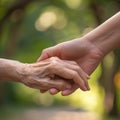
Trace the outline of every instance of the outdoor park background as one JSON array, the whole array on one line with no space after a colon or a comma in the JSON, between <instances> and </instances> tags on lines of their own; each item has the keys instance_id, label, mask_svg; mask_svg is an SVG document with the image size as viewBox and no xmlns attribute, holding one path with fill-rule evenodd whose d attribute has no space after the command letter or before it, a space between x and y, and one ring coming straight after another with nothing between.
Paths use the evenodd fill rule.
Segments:
<instances>
[{"instance_id":1,"label":"outdoor park background","mask_svg":"<svg viewBox=\"0 0 120 120\"><path fill-rule=\"evenodd\" d=\"M93 29L100 24L106 20L120 10L120 0L0 0L0 57L17 60L28 63L35 62L41 53L44 48L52 46L61 42L70 40L82 36ZM85 120L103 120L107 116L109 120L115 120L119 119L120 111L120 75L119 71L120 67L120 50L118 49L108 54L96 70L91 76L89 81L91 89L91 91L87 92L83 92L79 90L67 97L64 97L59 94L52 96L48 93L44 94L39 93L39 91L27 87L21 84L16 83L4 82L0 82L0 120L17 120L21 119L26 120L60 120L62 119L69 120L73 119L76 120L80 119Z\"/></svg>"}]
</instances>

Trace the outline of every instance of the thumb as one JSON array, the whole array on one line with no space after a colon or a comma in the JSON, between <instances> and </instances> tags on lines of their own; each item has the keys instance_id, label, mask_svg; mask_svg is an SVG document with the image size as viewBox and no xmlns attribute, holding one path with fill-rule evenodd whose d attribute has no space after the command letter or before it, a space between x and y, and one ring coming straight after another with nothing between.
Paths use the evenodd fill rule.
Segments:
<instances>
[{"instance_id":1,"label":"thumb","mask_svg":"<svg viewBox=\"0 0 120 120\"><path fill-rule=\"evenodd\" d=\"M53 56L55 56L55 52L54 47L49 47L51 48L47 48L43 50L41 55L38 59L37 62L47 59Z\"/></svg>"}]
</instances>

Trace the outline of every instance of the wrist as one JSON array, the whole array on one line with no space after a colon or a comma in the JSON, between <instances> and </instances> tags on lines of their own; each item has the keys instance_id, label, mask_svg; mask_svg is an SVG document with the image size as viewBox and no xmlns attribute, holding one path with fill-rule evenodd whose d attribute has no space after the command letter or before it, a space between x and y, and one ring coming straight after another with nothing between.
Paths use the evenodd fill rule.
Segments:
<instances>
[{"instance_id":1,"label":"wrist","mask_svg":"<svg viewBox=\"0 0 120 120\"><path fill-rule=\"evenodd\" d=\"M84 37L97 47L99 49L100 49L101 52L105 55L114 49L120 46L120 33L119 35L120 27L120 12L117 13L117 14L112 17L96 28L92 31L90 32L86 35Z\"/></svg>"},{"instance_id":2,"label":"wrist","mask_svg":"<svg viewBox=\"0 0 120 120\"><path fill-rule=\"evenodd\" d=\"M94 43L96 42L96 38L95 41L93 38L95 37L87 36L83 36L83 37L76 39L75 40L76 47L77 45L79 50L77 51L83 52L80 54L84 53L83 54L87 53L85 54L97 54L95 55L99 54L97 55L101 56L101 58L105 56L105 55L104 51L101 50L99 46L99 44Z\"/></svg>"},{"instance_id":3,"label":"wrist","mask_svg":"<svg viewBox=\"0 0 120 120\"><path fill-rule=\"evenodd\" d=\"M21 63L19 62L15 69L17 70L15 71L16 73L15 77L17 81L23 83L23 85L26 81L26 77L30 74L29 72L31 71L27 68L31 68L29 67L30 65L25 63Z\"/></svg>"},{"instance_id":4,"label":"wrist","mask_svg":"<svg viewBox=\"0 0 120 120\"><path fill-rule=\"evenodd\" d=\"M24 68L25 64L17 61L13 61L15 62L11 63L11 73L9 75L11 80L17 82L22 82L22 80L24 72Z\"/></svg>"},{"instance_id":5,"label":"wrist","mask_svg":"<svg viewBox=\"0 0 120 120\"><path fill-rule=\"evenodd\" d=\"M89 46L94 46L94 48L100 51L102 55L102 56L106 56L106 55L110 50L106 47L108 46L105 47L104 41L107 41L105 39L106 37L102 35L100 36L96 36L96 34L89 34L85 36L84 37L84 38L86 41L87 42L91 45ZM106 36L107 36L107 35L106 34Z\"/></svg>"},{"instance_id":6,"label":"wrist","mask_svg":"<svg viewBox=\"0 0 120 120\"><path fill-rule=\"evenodd\" d=\"M20 82L21 78L21 76L18 71L21 71L22 74L22 71L24 64L14 60L2 59L0 59L0 79L3 80L7 80L11 81Z\"/></svg>"},{"instance_id":7,"label":"wrist","mask_svg":"<svg viewBox=\"0 0 120 120\"><path fill-rule=\"evenodd\" d=\"M119 41L120 35L119 34L120 28L119 31L116 27L116 29L104 32L105 33L97 33L97 31L93 33L89 34L85 36L86 40L90 42L92 44L96 46L96 48L97 48L101 51L104 56L116 48L120 46L120 39Z\"/></svg>"}]
</instances>

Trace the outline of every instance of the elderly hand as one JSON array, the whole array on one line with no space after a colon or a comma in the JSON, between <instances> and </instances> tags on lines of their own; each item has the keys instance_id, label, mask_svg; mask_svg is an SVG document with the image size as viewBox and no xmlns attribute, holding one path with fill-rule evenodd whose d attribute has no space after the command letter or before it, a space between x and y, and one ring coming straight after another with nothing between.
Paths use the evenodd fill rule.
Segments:
<instances>
[{"instance_id":1,"label":"elderly hand","mask_svg":"<svg viewBox=\"0 0 120 120\"><path fill-rule=\"evenodd\" d=\"M88 76L77 64L76 62L64 60L60 60L60 59L56 57L53 57L36 63L30 64L24 64L22 70L23 71L18 71L19 74L21 79L24 84L30 87L39 89L43 91L46 91L50 89L51 88L55 88L62 91L66 89L70 89L73 83L73 81L78 84L81 89L85 91L89 89L88 82L87 83Z\"/></svg>"}]
</instances>

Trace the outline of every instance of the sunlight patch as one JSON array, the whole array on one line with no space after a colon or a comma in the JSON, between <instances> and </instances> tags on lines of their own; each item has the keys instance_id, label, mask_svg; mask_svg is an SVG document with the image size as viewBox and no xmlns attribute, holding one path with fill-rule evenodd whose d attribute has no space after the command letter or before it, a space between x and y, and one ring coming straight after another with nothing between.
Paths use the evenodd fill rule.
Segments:
<instances>
[{"instance_id":1,"label":"sunlight patch","mask_svg":"<svg viewBox=\"0 0 120 120\"><path fill-rule=\"evenodd\" d=\"M39 31L44 31L51 27L55 28L56 29L61 29L65 27L67 23L67 19L66 19L64 11L58 8L54 7L50 7L46 9L40 16L36 21L35 24L35 28Z\"/></svg>"},{"instance_id":2,"label":"sunlight patch","mask_svg":"<svg viewBox=\"0 0 120 120\"><path fill-rule=\"evenodd\" d=\"M81 1L82 0L65 0L66 5L70 8L72 9L76 9L80 7Z\"/></svg>"}]
</instances>

